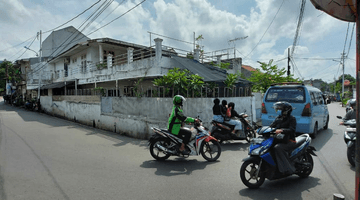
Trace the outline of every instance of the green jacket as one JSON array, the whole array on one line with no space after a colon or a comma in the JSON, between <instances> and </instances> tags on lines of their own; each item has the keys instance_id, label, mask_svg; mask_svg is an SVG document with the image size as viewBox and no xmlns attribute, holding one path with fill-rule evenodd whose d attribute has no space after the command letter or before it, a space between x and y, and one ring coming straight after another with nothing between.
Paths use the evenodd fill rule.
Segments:
<instances>
[{"instance_id":1,"label":"green jacket","mask_svg":"<svg viewBox=\"0 0 360 200\"><path fill-rule=\"evenodd\" d=\"M172 112L169 118L168 123L168 129L172 134L177 135L178 135L179 132L181 127L182 122L191 123L195 121L195 119L193 118L184 116L182 111L179 106L174 106L172 110Z\"/></svg>"}]
</instances>

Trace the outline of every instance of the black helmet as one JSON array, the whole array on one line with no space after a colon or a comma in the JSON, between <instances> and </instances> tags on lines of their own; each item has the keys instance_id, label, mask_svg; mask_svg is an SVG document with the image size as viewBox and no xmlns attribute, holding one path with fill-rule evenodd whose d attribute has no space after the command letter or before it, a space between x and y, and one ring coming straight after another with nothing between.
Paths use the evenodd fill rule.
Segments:
<instances>
[{"instance_id":1,"label":"black helmet","mask_svg":"<svg viewBox=\"0 0 360 200\"><path fill-rule=\"evenodd\" d=\"M177 95L173 97L173 103L174 105L178 105L183 106L183 101L187 101L186 100L183 96L179 95Z\"/></svg>"},{"instance_id":2,"label":"black helmet","mask_svg":"<svg viewBox=\"0 0 360 200\"><path fill-rule=\"evenodd\" d=\"M291 113L293 109L293 108L290 103L286 102L287 101L283 101L281 102L277 102L273 104L273 107L277 113L278 110L281 110L281 115L288 115L288 117Z\"/></svg>"}]
</instances>

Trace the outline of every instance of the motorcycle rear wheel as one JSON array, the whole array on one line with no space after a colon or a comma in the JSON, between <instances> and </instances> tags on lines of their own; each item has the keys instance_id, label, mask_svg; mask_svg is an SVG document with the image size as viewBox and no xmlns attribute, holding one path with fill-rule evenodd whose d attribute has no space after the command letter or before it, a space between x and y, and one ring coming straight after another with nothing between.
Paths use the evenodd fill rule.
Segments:
<instances>
[{"instance_id":1,"label":"motorcycle rear wheel","mask_svg":"<svg viewBox=\"0 0 360 200\"><path fill-rule=\"evenodd\" d=\"M215 140L210 140L209 142L205 142L205 141L201 144L200 148L200 152L204 159L210 162L216 161L220 156L221 154L221 147L219 143ZM215 153L215 157L214 155Z\"/></svg>"},{"instance_id":2,"label":"motorcycle rear wheel","mask_svg":"<svg viewBox=\"0 0 360 200\"><path fill-rule=\"evenodd\" d=\"M306 162L311 164L311 168L307 170L303 170L297 173L296 173L299 177L303 178L307 178L311 173L313 169L314 164L312 156L308 153L305 153L300 159L301 162L304 163Z\"/></svg>"},{"instance_id":3,"label":"motorcycle rear wheel","mask_svg":"<svg viewBox=\"0 0 360 200\"><path fill-rule=\"evenodd\" d=\"M167 148L170 143L170 141L168 139L164 138L157 138L157 139L153 141L150 145L150 153L152 157L159 161L162 161L168 159L170 156L171 155L167 153L156 147L157 143L158 144L166 148Z\"/></svg>"},{"instance_id":4,"label":"motorcycle rear wheel","mask_svg":"<svg viewBox=\"0 0 360 200\"><path fill-rule=\"evenodd\" d=\"M259 164L259 160L251 159L253 160L248 160L243 163L240 169L240 177L243 183L248 187L252 189L258 188L264 183L265 179L265 174L260 171ZM253 180L255 182L250 182ZM257 178L256 175L256 174L258 174Z\"/></svg>"},{"instance_id":5,"label":"motorcycle rear wheel","mask_svg":"<svg viewBox=\"0 0 360 200\"><path fill-rule=\"evenodd\" d=\"M354 167L355 167L355 145L351 145L353 146L349 148L347 148L347 157L350 164Z\"/></svg>"}]
</instances>

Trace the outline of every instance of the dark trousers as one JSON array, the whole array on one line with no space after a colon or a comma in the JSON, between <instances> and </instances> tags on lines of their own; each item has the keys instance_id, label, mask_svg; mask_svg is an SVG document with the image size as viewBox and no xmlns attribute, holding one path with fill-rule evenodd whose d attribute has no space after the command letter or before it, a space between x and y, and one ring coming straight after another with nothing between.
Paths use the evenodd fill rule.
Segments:
<instances>
[{"instance_id":1,"label":"dark trousers","mask_svg":"<svg viewBox=\"0 0 360 200\"><path fill-rule=\"evenodd\" d=\"M290 151L294 149L296 144L292 142L287 142L289 143L279 143L275 145L274 150L276 156L277 164L278 168L281 173L294 173L296 169L294 167L291 163L290 161L289 154L291 153Z\"/></svg>"},{"instance_id":2,"label":"dark trousers","mask_svg":"<svg viewBox=\"0 0 360 200\"><path fill-rule=\"evenodd\" d=\"M178 134L178 137L182 139L184 144L187 144L188 143L190 139L192 134L191 131L181 128Z\"/></svg>"}]
</instances>

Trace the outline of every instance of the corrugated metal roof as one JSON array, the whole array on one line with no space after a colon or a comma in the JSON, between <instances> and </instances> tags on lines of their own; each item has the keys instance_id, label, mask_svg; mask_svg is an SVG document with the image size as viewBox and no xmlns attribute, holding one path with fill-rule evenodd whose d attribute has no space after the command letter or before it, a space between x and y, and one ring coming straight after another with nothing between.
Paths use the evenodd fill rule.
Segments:
<instances>
[{"instance_id":1,"label":"corrugated metal roof","mask_svg":"<svg viewBox=\"0 0 360 200\"><path fill-rule=\"evenodd\" d=\"M187 69L194 74L198 74L199 76L203 77L205 82L211 82L224 81L226 78L226 71L219 68L214 67L210 65L200 63L197 61L192 59L177 57L179 56L172 56L172 57L177 63L178 64L174 67L177 67L181 69Z\"/></svg>"},{"instance_id":2,"label":"corrugated metal roof","mask_svg":"<svg viewBox=\"0 0 360 200\"><path fill-rule=\"evenodd\" d=\"M191 73L196 74L197 74L202 77L203 77L205 82L221 82L225 81L226 77L227 77L226 70L221 69L217 67L212 66L208 64L204 64L200 63L197 61L192 59L184 58L176 56L172 56L172 58L176 61L174 67L176 67L182 69L188 69ZM247 84L250 83L249 81L242 79L239 78L239 82Z\"/></svg>"}]
</instances>

